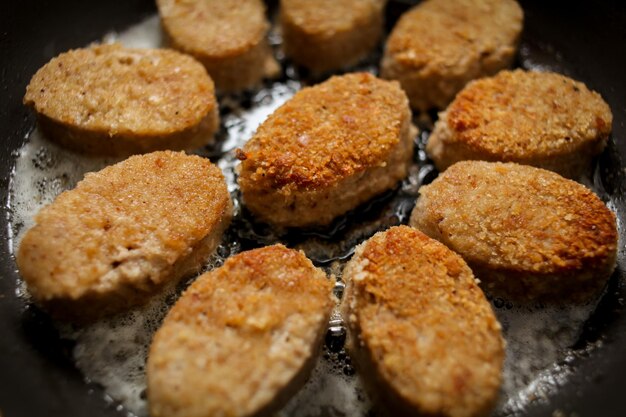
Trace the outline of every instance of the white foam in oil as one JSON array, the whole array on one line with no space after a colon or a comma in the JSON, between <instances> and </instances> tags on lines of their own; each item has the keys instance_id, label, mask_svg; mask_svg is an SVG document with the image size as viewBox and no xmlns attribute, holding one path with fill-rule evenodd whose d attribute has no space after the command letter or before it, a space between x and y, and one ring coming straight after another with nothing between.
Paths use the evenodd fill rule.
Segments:
<instances>
[{"instance_id":1,"label":"white foam in oil","mask_svg":"<svg viewBox=\"0 0 626 417\"><path fill-rule=\"evenodd\" d=\"M86 172L97 171L119 160L113 158L89 157L66 150L46 140L37 128L29 134L27 141L19 151L15 163L11 180L9 198L11 213L9 232L11 251L15 251L24 232L33 225L33 217L43 206L52 202L56 196L63 191L74 187L77 182L81 180Z\"/></svg>"},{"instance_id":2,"label":"white foam in oil","mask_svg":"<svg viewBox=\"0 0 626 417\"><path fill-rule=\"evenodd\" d=\"M540 308L513 307L496 299L496 312L503 325L508 346L501 400L494 415L516 415L531 403L544 400L566 381L572 370L563 365L572 354L570 348L576 341L584 322L593 310L595 305ZM152 335L176 297L173 289L140 308L81 328L58 324L60 334L77 342L73 352L75 363L87 381L100 384L110 398L118 402L129 415L147 417L145 366L147 353ZM35 129L18 153L10 186L10 224L11 250L15 251L23 234L33 223L33 215L62 191L73 187L87 173L118 161L111 159L81 156L60 148L42 138ZM279 417L338 416L371 416L371 405L357 375L341 345L345 333L339 317L334 317L329 326L331 336L307 384L279 413ZM229 190L236 196L235 160L232 150L244 144L263 120L300 88L300 83L292 79L271 84L250 97L250 106L243 107L233 98L222 100L224 136L221 140L222 155L217 162L227 178ZM158 47L162 39L158 17L153 16L120 34L109 33L103 41L117 41L133 47ZM350 232L359 239L370 236L378 226L385 227L396 221L407 221L403 218L390 219L376 219ZM226 257L240 249L239 242L224 242L217 255L208 261L207 269L221 264ZM308 252L328 253L333 250L324 247L324 240L313 237L298 244ZM420 169L413 167L411 176L404 186L419 184ZM344 261L337 261L332 266L339 276ZM27 293L20 281L18 295L27 298ZM342 289L339 282L337 292Z\"/></svg>"},{"instance_id":3,"label":"white foam in oil","mask_svg":"<svg viewBox=\"0 0 626 417\"><path fill-rule=\"evenodd\" d=\"M87 382L94 382L103 386L108 396L124 405L125 408L137 416L148 416L146 397L146 378L145 369L147 354L152 337L166 313L170 303L165 301L174 293L172 289L151 301L148 305L114 317L101 320L91 325L75 329L70 326L58 326L62 337L77 342L73 351L75 364L85 376Z\"/></svg>"},{"instance_id":4,"label":"white foam in oil","mask_svg":"<svg viewBox=\"0 0 626 417\"><path fill-rule=\"evenodd\" d=\"M346 373L343 369L345 365L340 364L340 359L330 359L324 355L319 358L310 378L305 385L275 417L283 417L299 416L306 417L327 416L331 417L348 416L364 416L371 407L369 401L362 385L358 378Z\"/></svg>"},{"instance_id":5,"label":"white foam in oil","mask_svg":"<svg viewBox=\"0 0 626 417\"><path fill-rule=\"evenodd\" d=\"M516 415L524 410L530 403L543 402L561 386L566 382L570 375L562 364L571 353L571 347L575 345L581 334L583 325L595 308L596 304L557 306L514 307L498 299L494 304L501 308L494 309L503 329L503 334L507 344L504 375L498 415Z\"/></svg>"}]
</instances>

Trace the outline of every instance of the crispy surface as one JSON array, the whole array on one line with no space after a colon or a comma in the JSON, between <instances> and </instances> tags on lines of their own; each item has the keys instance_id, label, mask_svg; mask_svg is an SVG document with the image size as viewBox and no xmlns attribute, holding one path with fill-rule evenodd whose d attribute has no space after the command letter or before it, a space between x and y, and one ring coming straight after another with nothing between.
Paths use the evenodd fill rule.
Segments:
<instances>
[{"instance_id":1,"label":"crispy surface","mask_svg":"<svg viewBox=\"0 0 626 417\"><path fill-rule=\"evenodd\" d=\"M269 28L265 15L265 6L261 0L186 0L182 1L172 0L156 0L164 28L180 45L184 45L186 51L215 57L223 57L242 54L263 40Z\"/></svg>"},{"instance_id":2,"label":"crispy surface","mask_svg":"<svg viewBox=\"0 0 626 417\"><path fill-rule=\"evenodd\" d=\"M289 398L284 392L294 393L299 387L301 370L315 357L333 305L331 281L300 252L288 249L280 244L242 253L227 259L223 266L200 277L185 292L169 313L154 339L150 349L147 368L150 414L155 417L248 416L269 415L271 409L278 407ZM277 395L282 399L274 401Z\"/></svg>"},{"instance_id":3,"label":"crispy surface","mask_svg":"<svg viewBox=\"0 0 626 417\"><path fill-rule=\"evenodd\" d=\"M376 194L394 186L404 175L412 157L412 143L410 113L406 96L396 83L381 80L368 73L356 73L342 76L336 76L319 85L301 90L290 100L269 116L240 153L241 165L239 183L248 207L269 222L298 226L300 217L311 208L309 202L301 206L294 198L314 193L319 203L328 205L321 208L321 222L311 218L312 223L325 223ZM289 210L292 218L276 219L283 213L261 213L262 209L255 209L256 200L266 198L284 204L281 210ZM374 188L355 183L370 171L382 170L384 182ZM350 201L337 205L324 194L340 189L350 196Z\"/></svg>"},{"instance_id":4,"label":"crispy surface","mask_svg":"<svg viewBox=\"0 0 626 417\"><path fill-rule=\"evenodd\" d=\"M420 189L420 195L411 218L411 225L445 244L464 258L481 280L486 282L488 288L492 285L500 287L509 295L533 298L549 295L566 296L585 292L603 286L615 265L617 234L615 216L596 195L582 185L545 170L511 163L494 163L475 161L464 161L453 165L431 184Z\"/></svg>"},{"instance_id":5,"label":"crispy surface","mask_svg":"<svg viewBox=\"0 0 626 417\"><path fill-rule=\"evenodd\" d=\"M599 94L589 90L584 84L556 73L517 71L503 71L494 77L478 80L471 83L460 92L437 123L427 149L439 169L443 169L461 159L478 159L496 161L509 161L549 168L555 165L564 167L558 170L567 175L567 163L574 157L588 161L603 150L611 131L612 117L610 109Z\"/></svg>"},{"instance_id":6,"label":"crispy surface","mask_svg":"<svg viewBox=\"0 0 626 417\"><path fill-rule=\"evenodd\" d=\"M513 0L429 0L415 7L401 17L388 38L380 72L384 78L398 79L406 91L413 107L419 110L427 110L433 107L444 108L470 79L493 74L512 63L522 26L523 14L518 4Z\"/></svg>"},{"instance_id":7,"label":"crispy surface","mask_svg":"<svg viewBox=\"0 0 626 417\"><path fill-rule=\"evenodd\" d=\"M406 106L406 98L397 84L380 80L368 73L357 73L334 77L321 84L300 90L294 97L269 116L243 150L245 158L242 162L242 176L247 175L260 186L296 189L314 188L333 185L342 179L364 170L384 163L390 150L399 143L403 110Z\"/></svg>"},{"instance_id":8,"label":"crispy surface","mask_svg":"<svg viewBox=\"0 0 626 417\"><path fill-rule=\"evenodd\" d=\"M205 259L194 259L195 250L207 254L214 249L221 239L221 234L229 222L232 208L224 179L219 169L206 159L174 152L156 152L146 155L133 157L95 173L88 173L75 189L60 194L52 204L43 208L35 217L36 225L25 234L17 254L17 263L33 297L42 304L60 310L52 312L64 316L97 316L118 311L143 301L162 286L198 268Z\"/></svg>"},{"instance_id":9,"label":"crispy surface","mask_svg":"<svg viewBox=\"0 0 626 417\"><path fill-rule=\"evenodd\" d=\"M382 33L383 19L383 10L386 0L281 0L280 19L283 32L285 51L295 62L318 72L336 69L356 63L375 47Z\"/></svg>"},{"instance_id":10,"label":"crispy surface","mask_svg":"<svg viewBox=\"0 0 626 417\"><path fill-rule=\"evenodd\" d=\"M373 15L381 12L385 2L381 0L320 0L313 2L306 0L281 0L281 12L284 18L297 25L304 32L311 34L325 34L330 37L337 32L350 30L369 21Z\"/></svg>"},{"instance_id":11,"label":"crispy surface","mask_svg":"<svg viewBox=\"0 0 626 417\"><path fill-rule=\"evenodd\" d=\"M219 90L224 91L238 90L256 84L266 75L272 75L278 71L278 66L265 39L270 26L265 15L265 6L262 0L156 0L163 27L172 46L192 55L202 62L215 81Z\"/></svg>"},{"instance_id":12,"label":"crispy surface","mask_svg":"<svg viewBox=\"0 0 626 417\"><path fill-rule=\"evenodd\" d=\"M504 345L499 325L491 308L478 286L470 269L459 256L441 244L418 231L401 225L378 234L360 246L344 271L347 287L344 302L350 333L352 348L356 349L360 364L378 385L373 388L375 395L386 401L392 415L477 416L487 414L495 403L500 385L504 354Z\"/></svg>"},{"instance_id":13,"label":"crispy surface","mask_svg":"<svg viewBox=\"0 0 626 417\"><path fill-rule=\"evenodd\" d=\"M100 135L102 141L126 140L132 142L146 142L149 151L151 140L157 143L164 138L189 131L189 137L181 137L179 142L170 144L177 149L188 148L198 127L202 130L204 144L210 139L217 128L217 107L213 83L203 67L192 58L170 50L124 48L119 45L97 45L88 48L72 50L52 59L35 74L27 88L23 103L32 107L40 115L69 131L68 135L77 132ZM77 137L73 142L80 142L81 138Z\"/></svg>"}]
</instances>

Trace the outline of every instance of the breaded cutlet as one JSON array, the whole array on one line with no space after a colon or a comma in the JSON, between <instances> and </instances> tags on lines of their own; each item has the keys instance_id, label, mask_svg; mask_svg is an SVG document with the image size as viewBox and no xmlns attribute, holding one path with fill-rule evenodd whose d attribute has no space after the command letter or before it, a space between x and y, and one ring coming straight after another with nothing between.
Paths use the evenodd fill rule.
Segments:
<instances>
[{"instance_id":1,"label":"breaded cutlet","mask_svg":"<svg viewBox=\"0 0 626 417\"><path fill-rule=\"evenodd\" d=\"M345 269L343 276L347 283L342 308L350 331L348 347L372 395L388 416L431 416L468 417L488 415L495 404L499 392L504 356L504 342L501 335L501 328L487 300L479 287L471 271L462 258L437 241L410 227L398 226L377 234L358 247Z\"/></svg>"},{"instance_id":2,"label":"breaded cutlet","mask_svg":"<svg viewBox=\"0 0 626 417\"><path fill-rule=\"evenodd\" d=\"M413 156L413 140L415 133L406 96L397 83L381 80L368 73L354 73L335 77L318 85L303 89L266 119L239 154L241 160L239 182L245 206L260 220L281 227L303 227L329 224L333 219L386 190L393 188L406 175Z\"/></svg>"},{"instance_id":3,"label":"breaded cutlet","mask_svg":"<svg viewBox=\"0 0 626 417\"><path fill-rule=\"evenodd\" d=\"M191 57L170 50L125 48L118 44L108 45L95 45L87 48L71 50L57 56L37 71L27 87L23 103L36 111L39 124L46 137L74 150L92 154L125 156L165 149L178 150L196 149L210 142L219 127L218 109L213 82L203 67Z\"/></svg>"},{"instance_id":4,"label":"breaded cutlet","mask_svg":"<svg viewBox=\"0 0 626 417\"><path fill-rule=\"evenodd\" d=\"M488 292L514 299L555 301L588 299L604 287L615 266L618 236L615 216L595 194L584 186L550 171L513 163L500 163L477 161L464 161L454 164L429 185L422 187L410 221L410 225L440 241L462 256L482 282Z\"/></svg>"},{"instance_id":5,"label":"breaded cutlet","mask_svg":"<svg viewBox=\"0 0 626 417\"><path fill-rule=\"evenodd\" d=\"M514 71L503 71L493 77L473 81L464 88L445 111L441 113L426 148L428 154L440 171L461 160L478 160L512 162L548 169L575 180L588 171L592 164L592 159L602 152L606 145L612 124L612 114L608 105L598 93L591 91L582 83L557 73L526 71L519 69Z\"/></svg>"},{"instance_id":6,"label":"breaded cutlet","mask_svg":"<svg viewBox=\"0 0 626 417\"><path fill-rule=\"evenodd\" d=\"M444 109L469 80L494 74L512 65L516 53L523 22L523 12L515 0L429 0L420 3L401 16L387 40L381 66L381 77L388 79L394 79L400 82L415 110L424 111L434 108Z\"/></svg>"},{"instance_id":7,"label":"breaded cutlet","mask_svg":"<svg viewBox=\"0 0 626 417\"><path fill-rule=\"evenodd\" d=\"M202 275L187 289L168 314L153 340L149 351L147 367L148 400L151 417L182 417L223 416L238 417L269 416L280 407L303 385L316 359L334 302L331 281L300 252L278 245L274 245L241 253L227 259L222 267Z\"/></svg>"},{"instance_id":8,"label":"breaded cutlet","mask_svg":"<svg viewBox=\"0 0 626 417\"><path fill-rule=\"evenodd\" d=\"M261 0L156 0L167 42L174 48L180 50L193 56L203 64L214 81L218 92L233 92L259 85L263 77L271 77L277 75L280 69L273 55L267 40L267 34L270 26L265 14L265 3Z\"/></svg>"},{"instance_id":9,"label":"breaded cutlet","mask_svg":"<svg viewBox=\"0 0 626 417\"><path fill-rule=\"evenodd\" d=\"M303 66L317 73L340 69L357 63L375 48L382 35L383 27L383 13L386 0L280 0L280 21L285 52L296 64Z\"/></svg>"},{"instance_id":10,"label":"breaded cutlet","mask_svg":"<svg viewBox=\"0 0 626 417\"><path fill-rule=\"evenodd\" d=\"M36 303L60 319L83 322L118 312L144 302L163 287L199 269L220 242L223 233L231 219L232 205L224 178L220 170L207 159L168 151L162 151L133 157L95 173L90 173L73 189L62 193L49 205L43 208L35 217L35 226L28 230L20 243L16 258L20 273Z\"/></svg>"}]
</instances>

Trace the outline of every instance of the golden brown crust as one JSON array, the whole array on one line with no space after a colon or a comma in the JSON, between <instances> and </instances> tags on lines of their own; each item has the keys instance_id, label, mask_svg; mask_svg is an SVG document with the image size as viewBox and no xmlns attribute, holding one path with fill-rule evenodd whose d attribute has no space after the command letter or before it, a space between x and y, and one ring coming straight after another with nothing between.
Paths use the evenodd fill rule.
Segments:
<instances>
[{"instance_id":1,"label":"golden brown crust","mask_svg":"<svg viewBox=\"0 0 626 417\"><path fill-rule=\"evenodd\" d=\"M383 23L383 11L386 0L322 0L318 1L302 0L281 0L280 21L283 32L285 52L293 61L318 73L348 66L356 63L375 47L382 33Z\"/></svg>"},{"instance_id":2,"label":"golden brown crust","mask_svg":"<svg viewBox=\"0 0 626 417\"><path fill-rule=\"evenodd\" d=\"M492 74L512 64L522 26L523 12L515 0L431 0L422 3L403 15L389 36L381 66L381 73L384 78L399 80L409 97L413 108L424 111L433 108L444 108L469 80Z\"/></svg>"},{"instance_id":3,"label":"golden brown crust","mask_svg":"<svg viewBox=\"0 0 626 417\"><path fill-rule=\"evenodd\" d=\"M321 270L316 269L303 253L275 245L242 253L226 260L223 266L198 278L176 303L155 336L150 349L147 369L150 412L151 416L184 417L217 415L240 416L270 415L270 411L282 404L273 400L277 394L285 397L284 390L293 393L300 387L292 383L306 363L315 357L333 305L332 284Z\"/></svg>"},{"instance_id":4,"label":"golden brown crust","mask_svg":"<svg viewBox=\"0 0 626 417\"><path fill-rule=\"evenodd\" d=\"M254 136L243 149L246 158L242 161L242 171L258 184L266 187L300 189L330 186L347 177L366 169L384 164L390 149L399 144L402 111L406 105L406 98L397 84L383 81L368 73L355 73L342 76L334 76L324 83L300 90L293 98L273 113L258 129Z\"/></svg>"},{"instance_id":5,"label":"golden brown crust","mask_svg":"<svg viewBox=\"0 0 626 417\"><path fill-rule=\"evenodd\" d=\"M495 163L475 161L464 161L453 165L431 184L420 189L420 195L411 218L411 225L445 244L464 258L488 288L515 298L543 298L588 296L603 287L615 265L617 245L616 217L596 195L582 185L546 170L512 163Z\"/></svg>"},{"instance_id":6,"label":"golden brown crust","mask_svg":"<svg viewBox=\"0 0 626 417\"><path fill-rule=\"evenodd\" d=\"M477 285L470 269L460 257L438 242L409 227L399 226L377 234L359 247L344 271L347 286L343 306L350 330L350 346L370 380L376 383L372 388L375 396L386 403L391 415L476 416L487 414L495 403L500 385L504 353L504 345L499 325L489 304Z\"/></svg>"},{"instance_id":7,"label":"golden brown crust","mask_svg":"<svg viewBox=\"0 0 626 417\"><path fill-rule=\"evenodd\" d=\"M232 205L223 176L218 168L204 158L166 151L133 157L95 173L88 174L74 189L60 194L51 205L43 208L35 217L36 225L25 234L17 254L17 262L22 276L35 300L60 318L86 320L116 312L142 302L162 287L199 268L207 255L215 249L231 217Z\"/></svg>"},{"instance_id":8,"label":"golden brown crust","mask_svg":"<svg viewBox=\"0 0 626 417\"><path fill-rule=\"evenodd\" d=\"M273 75L278 72L278 65L274 59L266 39L269 24L266 19L264 3L260 0L206 0L202 1L192 0L179 1L173 0L156 0L163 27L168 39L172 46L193 56L204 64L220 91L232 91L250 87L260 82L263 77Z\"/></svg>"},{"instance_id":9,"label":"golden brown crust","mask_svg":"<svg viewBox=\"0 0 626 417\"><path fill-rule=\"evenodd\" d=\"M84 152L114 155L125 155L167 148L179 150L197 147L210 141L219 124L213 83L203 67L192 58L170 50L125 48L116 45L97 45L87 48L68 51L51 60L35 74L27 88L23 103L32 107L38 114L41 125L50 138L68 147Z\"/></svg>"},{"instance_id":10,"label":"golden brown crust","mask_svg":"<svg viewBox=\"0 0 626 417\"><path fill-rule=\"evenodd\" d=\"M554 170L568 177L577 177L604 148L611 130L612 116L610 109L599 94L589 90L584 84L556 73L517 71L503 71L494 77L471 82L457 96L440 118L429 140L427 151L440 171L463 159L476 159L492 161L515 162Z\"/></svg>"},{"instance_id":11,"label":"golden brown crust","mask_svg":"<svg viewBox=\"0 0 626 417\"><path fill-rule=\"evenodd\" d=\"M325 224L367 199L393 186L405 176L412 157L412 129L407 99L397 83L384 81L366 73L356 73L337 77L316 86L303 89L270 116L260 127L238 156L242 159L239 182L247 206L266 221L284 226L302 226L308 224ZM312 209L316 199L320 205L328 203L319 214L305 220L307 210ZM260 208L279 200L283 208L280 213L272 213ZM371 184L360 183L371 172L381 174ZM334 201L330 197L342 198L341 193L350 197L344 201Z\"/></svg>"}]
</instances>

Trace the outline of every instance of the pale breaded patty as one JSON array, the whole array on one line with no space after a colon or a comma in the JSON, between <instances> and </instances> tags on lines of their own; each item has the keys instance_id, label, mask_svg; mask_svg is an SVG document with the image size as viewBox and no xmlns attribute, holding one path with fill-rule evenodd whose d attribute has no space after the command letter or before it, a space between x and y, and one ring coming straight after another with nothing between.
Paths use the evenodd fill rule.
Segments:
<instances>
[{"instance_id":1,"label":"pale breaded patty","mask_svg":"<svg viewBox=\"0 0 626 417\"><path fill-rule=\"evenodd\" d=\"M440 243L407 226L398 226L377 234L357 248L354 256L345 268L343 275L347 285L342 305L350 332L348 345L374 396L385 405L390 416L412 416L416 415L466 417L487 415L495 403L499 391L504 355L504 345L499 324L488 302L476 282L471 270L460 257Z\"/></svg>"},{"instance_id":2,"label":"pale breaded patty","mask_svg":"<svg viewBox=\"0 0 626 417\"><path fill-rule=\"evenodd\" d=\"M37 71L27 88L23 103L36 110L39 124L47 137L71 149L93 154L114 155L128 155L165 149L180 150L198 148L211 141L219 126L218 111L213 82L199 63L190 57L171 50L123 48L119 45L96 45L88 48L72 50L57 56Z\"/></svg>"},{"instance_id":3,"label":"pale breaded patty","mask_svg":"<svg viewBox=\"0 0 626 417\"><path fill-rule=\"evenodd\" d=\"M375 48L382 34L383 24L383 10L387 0L280 0L280 21L286 55L299 65L306 67L317 73L343 68L355 64Z\"/></svg>"},{"instance_id":4,"label":"pale breaded patty","mask_svg":"<svg viewBox=\"0 0 626 417\"><path fill-rule=\"evenodd\" d=\"M609 107L599 94L590 90L582 83L556 73L518 71L503 71L494 77L471 82L456 97L445 112L441 113L427 146L427 152L440 171L461 160L478 160L512 162L535 166L555 171L569 178L578 178L590 168L592 161L605 147L611 130L612 114Z\"/></svg>"},{"instance_id":5,"label":"pale breaded patty","mask_svg":"<svg viewBox=\"0 0 626 417\"><path fill-rule=\"evenodd\" d=\"M515 0L427 0L401 16L388 39L381 65L381 74L383 78L399 80L414 109L424 111L434 108L444 109L469 80L495 74L499 70L509 67L513 62L523 22L523 12Z\"/></svg>"},{"instance_id":6,"label":"pale breaded patty","mask_svg":"<svg viewBox=\"0 0 626 417\"><path fill-rule=\"evenodd\" d=\"M273 57L266 36L269 29L269 24L265 15L265 6L262 0L156 0L163 28L169 42L173 47L193 56L203 64L215 82L218 91L227 92L235 91L258 85L264 77L277 75L279 70L278 64Z\"/></svg>"},{"instance_id":7,"label":"pale breaded patty","mask_svg":"<svg viewBox=\"0 0 626 417\"><path fill-rule=\"evenodd\" d=\"M476 161L463 161L451 166L431 184L422 188L410 221L411 225L443 243L463 257L488 291L519 299L586 299L603 287L615 267L618 235L615 216L594 193L585 187L550 171L513 163L499 163Z\"/></svg>"},{"instance_id":8,"label":"pale breaded patty","mask_svg":"<svg viewBox=\"0 0 626 417\"><path fill-rule=\"evenodd\" d=\"M74 189L60 194L53 203L43 208L35 217L35 226L26 232L17 252L17 262L20 272L36 302L57 318L82 321L114 313L143 302L162 287L198 269L218 245L231 217L232 203L221 171L207 159L166 151L133 157L95 173L89 173Z\"/></svg>"},{"instance_id":9,"label":"pale breaded patty","mask_svg":"<svg viewBox=\"0 0 626 417\"><path fill-rule=\"evenodd\" d=\"M295 393L305 381L315 361L334 302L331 281L300 252L275 245L242 253L227 259L223 266L201 276L188 288L169 313L153 339L148 358L147 373L149 409L151 417L203 417L214 416L247 417L271 415Z\"/></svg>"},{"instance_id":10,"label":"pale breaded patty","mask_svg":"<svg viewBox=\"0 0 626 417\"><path fill-rule=\"evenodd\" d=\"M415 133L406 96L397 83L381 80L368 73L357 73L341 76L336 76L321 84L303 89L270 116L258 129L256 133L239 154L241 161L239 183L246 206L261 220L282 227L298 227L328 224L335 218L380 193L395 186L406 175L413 156L413 138Z\"/></svg>"}]
</instances>

